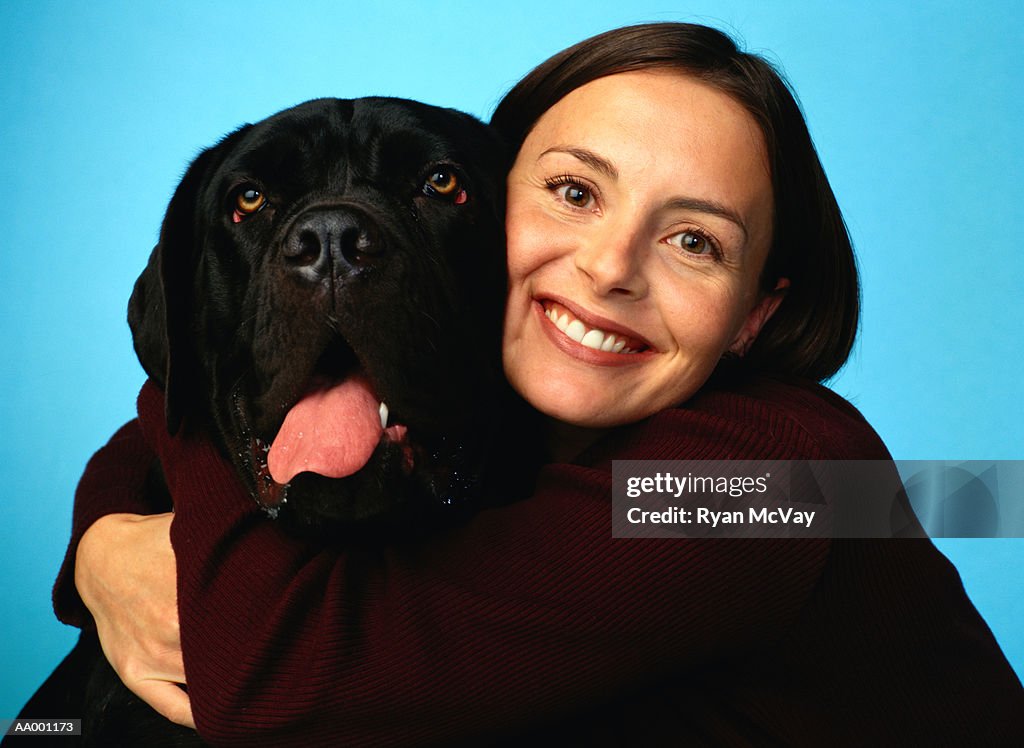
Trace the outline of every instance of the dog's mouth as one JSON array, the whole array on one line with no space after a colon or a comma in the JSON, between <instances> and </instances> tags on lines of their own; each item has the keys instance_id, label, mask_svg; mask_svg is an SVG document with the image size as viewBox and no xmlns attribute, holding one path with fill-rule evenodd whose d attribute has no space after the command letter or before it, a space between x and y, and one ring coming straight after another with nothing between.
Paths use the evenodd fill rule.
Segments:
<instances>
[{"instance_id":1,"label":"dog's mouth","mask_svg":"<svg viewBox=\"0 0 1024 748\"><path fill-rule=\"evenodd\" d=\"M341 338L333 340L320 357L301 396L286 412L276 435L269 442L256 436L250 436L251 462L256 484L256 498L273 515L286 502L290 483L300 473L311 473L331 479L342 479L353 475L366 466L382 442L396 446L402 453L401 467L407 474L412 472L415 461L407 426L394 421L385 402L379 395L353 351ZM235 406L241 412L238 401Z\"/></svg>"}]
</instances>

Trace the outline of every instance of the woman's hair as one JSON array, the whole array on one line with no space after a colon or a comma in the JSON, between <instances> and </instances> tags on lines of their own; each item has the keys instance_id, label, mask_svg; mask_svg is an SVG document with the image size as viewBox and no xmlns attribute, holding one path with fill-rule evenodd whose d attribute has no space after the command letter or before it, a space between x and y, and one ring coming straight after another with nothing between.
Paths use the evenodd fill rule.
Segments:
<instances>
[{"instance_id":1,"label":"woman's hair","mask_svg":"<svg viewBox=\"0 0 1024 748\"><path fill-rule=\"evenodd\" d=\"M500 102L490 123L518 150L539 117L567 94L592 80L617 73L649 69L676 69L729 95L748 110L764 132L774 196L774 233L760 285L769 292L783 276L791 280L785 298L744 357L744 366L761 371L795 375L819 381L829 378L845 363L855 338L859 312L859 283L849 234L795 98L778 72L764 58L743 52L722 32L705 26L680 23L659 23L623 27L592 37L555 55L528 74Z\"/></svg>"}]
</instances>

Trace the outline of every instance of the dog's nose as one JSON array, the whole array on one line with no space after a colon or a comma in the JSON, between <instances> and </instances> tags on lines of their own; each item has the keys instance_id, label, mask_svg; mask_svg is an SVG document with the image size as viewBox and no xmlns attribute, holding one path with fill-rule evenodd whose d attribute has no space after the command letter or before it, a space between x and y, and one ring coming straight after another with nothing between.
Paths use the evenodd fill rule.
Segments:
<instances>
[{"instance_id":1,"label":"dog's nose","mask_svg":"<svg viewBox=\"0 0 1024 748\"><path fill-rule=\"evenodd\" d=\"M372 220L355 209L333 208L309 211L297 220L286 237L284 248L284 259L290 266L306 276L320 278L332 273L339 274L373 261L382 253L383 248L379 232Z\"/></svg>"}]
</instances>

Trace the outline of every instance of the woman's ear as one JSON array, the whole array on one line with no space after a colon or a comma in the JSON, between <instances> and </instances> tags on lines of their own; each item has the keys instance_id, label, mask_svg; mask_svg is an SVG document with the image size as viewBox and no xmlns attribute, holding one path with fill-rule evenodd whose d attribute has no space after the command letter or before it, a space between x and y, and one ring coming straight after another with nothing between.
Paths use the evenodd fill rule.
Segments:
<instances>
[{"instance_id":1,"label":"woman's ear","mask_svg":"<svg viewBox=\"0 0 1024 748\"><path fill-rule=\"evenodd\" d=\"M790 284L788 278L780 278L773 290L763 294L748 314L739 332L728 350L732 354L740 357L744 356L757 337L764 324L770 319L782 301Z\"/></svg>"}]
</instances>

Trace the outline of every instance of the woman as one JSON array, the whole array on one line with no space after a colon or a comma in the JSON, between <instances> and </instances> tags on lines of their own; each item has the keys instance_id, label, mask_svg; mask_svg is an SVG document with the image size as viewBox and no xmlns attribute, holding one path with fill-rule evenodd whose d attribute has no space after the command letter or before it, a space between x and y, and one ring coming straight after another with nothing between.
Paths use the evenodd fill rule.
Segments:
<instances>
[{"instance_id":1,"label":"woman","mask_svg":"<svg viewBox=\"0 0 1024 748\"><path fill-rule=\"evenodd\" d=\"M55 594L61 618L82 620L71 574L94 618L108 654L129 686L178 722L194 720L207 741L246 744L402 744L482 739L531 732L564 740L686 744L995 743L1021 737L1022 689L949 565L928 541L616 540L610 536L612 459L889 459L885 446L852 407L817 384L844 363L854 337L859 292L846 229L793 98L771 68L711 28L658 23L608 32L555 56L524 79L500 104L493 122L520 149L508 181L509 292L503 347L507 376L519 393L547 417L544 437L551 457L530 500L482 513L463 527L375 553L316 548L283 536L262 516L213 447L200 440L170 439L163 428L162 398L149 384L140 395L140 416L94 458L79 489L73 546ZM146 514L139 478L153 453L160 455L176 507L176 517L101 516L118 510ZM175 564L181 623L178 645Z\"/></svg>"}]
</instances>

